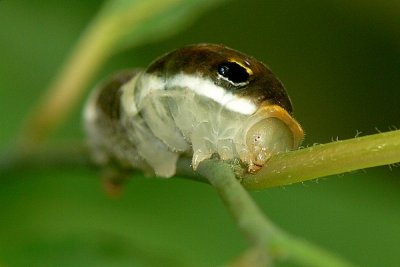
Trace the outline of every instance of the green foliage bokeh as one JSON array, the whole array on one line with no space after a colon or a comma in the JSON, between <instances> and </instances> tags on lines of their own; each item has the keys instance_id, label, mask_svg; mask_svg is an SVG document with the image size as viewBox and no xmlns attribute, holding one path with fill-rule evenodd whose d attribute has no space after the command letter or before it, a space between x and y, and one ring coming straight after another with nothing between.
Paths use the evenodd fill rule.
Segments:
<instances>
[{"instance_id":1,"label":"green foliage bokeh","mask_svg":"<svg viewBox=\"0 0 400 267\"><path fill-rule=\"evenodd\" d=\"M368 134L399 126L400 100L400 29L398 25L400 5L394 1L346 1L338 0L316 1L253 1L229 1L206 13L182 32L165 41L147 44L132 50L124 50L112 58L98 75L97 80L119 69L145 66L159 55L186 44L204 42L221 43L254 56L267 63L287 87L295 107L295 117L302 123L307 135L305 145L328 142L337 137L341 139L354 137L358 131ZM83 169L53 169L44 171L20 170L0 179L0 266L213 266L232 259L245 249L246 244L211 187L206 185L178 179L160 180L137 178L129 183L121 199L111 200L101 191L100 181L94 171ZM289 232L309 240L341 255L360 266L397 266L399 259L397 251L400 243L400 219L399 168L382 167L374 169L283 188L278 188L252 193L265 213L280 226ZM99 8L99 1L42 1L37 3L3 0L0 5L0 147L7 147L11 145L26 115L39 98L87 24ZM83 138L80 119L80 110L76 110L66 125L58 131L52 141L74 138Z\"/></svg>"}]
</instances>

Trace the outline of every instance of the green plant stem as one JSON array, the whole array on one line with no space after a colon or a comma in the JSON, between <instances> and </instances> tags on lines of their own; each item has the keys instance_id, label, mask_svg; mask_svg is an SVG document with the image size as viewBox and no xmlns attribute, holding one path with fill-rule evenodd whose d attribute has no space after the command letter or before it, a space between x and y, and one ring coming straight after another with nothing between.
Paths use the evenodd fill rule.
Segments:
<instances>
[{"instance_id":1,"label":"green plant stem","mask_svg":"<svg viewBox=\"0 0 400 267\"><path fill-rule=\"evenodd\" d=\"M149 1L140 1L117 13L107 12L107 7L99 13L90 24L82 36L53 82L49 87L38 106L33 111L27 122L20 138L21 146L29 146L34 145L44 140L58 125L62 123L67 116L80 100L86 88L93 77L105 62L115 51L114 47L118 41L123 38L128 28L131 32L138 27L141 22L152 16L156 16L164 10L182 0Z\"/></svg>"},{"instance_id":2,"label":"green plant stem","mask_svg":"<svg viewBox=\"0 0 400 267\"><path fill-rule=\"evenodd\" d=\"M211 185L215 188L240 229L250 242L253 247L264 249L266 250L268 258L277 259L287 258L305 266L333 267L352 266L348 263L323 250L312 245L306 241L291 237L282 231L267 219L251 198L248 193L238 181L229 165L218 162L214 160L207 160L200 164L198 171L201 175L207 178Z\"/></svg>"},{"instance_id":3,"label":"green plant stem","mask_svg":"<svg viewBox=\"0 0 400 267\"><path fill-rule=\"evenodd\" d=\"M64 169L96 167L92 163L86 146L81 142L69 141L71 142L59 143L56 145L48 145L34 146L27 150L15 149L11 148L11 149L2 150L0 154L0 177L9 172L13 172L21 170L32 169L48 169L55 168L60 170Z\"/></svg>"},{"instance_id":4,"label":"green plant stem","mask_svg":"<svg viewBox=\"0 0 400 267\"><path fill-rule=\"evenodd\" d=\"M254 189L258 190L276 186L283 186L331 175L382 165L392 164L400 162L400 130L391 132L382 133L319 145L273 156L263 168L256 174L248 174L241 178L241 182L246 189ZM74 144L60 144L56 146L38 146L22 151L7 151L0 155L0 172L9 169L16 169L15 166L26 166L32 168L58 166L90 165L86 146ZM191 159L183 157L179 159L177 167L177 176L194 180L204 181L203 177L191 169ZM80 159L79 162L73 159Z\"/></svg>"},{"instance_id":5,"label":"green plant stem","mask_svg":"<svg viewBox=\"0 0 400 267\"><path fill-rule=\"evenodd\" d=\"M400 130L382 133L340 141L325 144L317 145L311 147L277 155L271 158L263 168L256 175L248 174L242 180L244 186L249 189L260 189L277 186L287 185L321 177L372 167L400 162Z\"/></svg>"}]
</instances>

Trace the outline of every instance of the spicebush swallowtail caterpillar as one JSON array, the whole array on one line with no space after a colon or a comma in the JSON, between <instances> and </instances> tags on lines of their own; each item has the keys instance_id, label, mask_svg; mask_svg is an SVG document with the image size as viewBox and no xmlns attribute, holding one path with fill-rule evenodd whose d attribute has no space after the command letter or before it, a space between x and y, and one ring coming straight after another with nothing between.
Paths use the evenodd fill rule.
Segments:
<instances>
[{"instance_id":1,"label":"spicebush swallowtail caterpillar","mask_svg":"<svg viewBox=\"0 0 400 267\"><path fill-rule=\"evenodd\" d=\"M145 70L137 69L116 74L95 88L88 100L85 108L84 121L89 143L94 160L102 166L115 159L124 166L141 169L162 177L170 177L175 174L177 161L180 156L192 155L192 166L194 171L201 161L216 155L222 160L239 159L249 172L257 172L273 154L297 148L303 139L303 130L292 116L292 105L283 85L263 63L242 53L221 45L209 44L198 44L185 47L168 53L154 61Z\"/></svg>"}]
</instances>

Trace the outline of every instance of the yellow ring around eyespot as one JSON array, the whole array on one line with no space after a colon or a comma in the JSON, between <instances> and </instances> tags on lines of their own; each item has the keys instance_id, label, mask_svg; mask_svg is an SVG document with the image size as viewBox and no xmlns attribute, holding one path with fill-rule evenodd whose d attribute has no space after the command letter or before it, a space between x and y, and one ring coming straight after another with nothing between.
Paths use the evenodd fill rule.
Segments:
<instances>
[{"instance_id":1,"label":"yellow ring around eyespot","mask_svg":"<svg viewBox=\"0 0 400 267\"><path fill-rule=\"evenodd\" d=\"M283 108L277 105L272 105L267 103L263 103L257 112L258 113L265 113L266 118L267 117L273 117L277 118L286 124L289 128L293 135L293 139L294 143L293 144L294 148L298 147L302 141L304 137L304 132L302 128L298 122Z\"/></svg>"},{"instance_id":2,"label":"yellow ring around eyespot","mask_svg":"<svg viewBox=\"0 0 400 267\"><path fill-rule=\"evenodd\" d=\"M249 67L238 61L234 58L229 58L228 61L234 63L238 64L239 65L245 69L246 71L250 76L253 75L253 72Z\"/></svg>"}]
</instances>

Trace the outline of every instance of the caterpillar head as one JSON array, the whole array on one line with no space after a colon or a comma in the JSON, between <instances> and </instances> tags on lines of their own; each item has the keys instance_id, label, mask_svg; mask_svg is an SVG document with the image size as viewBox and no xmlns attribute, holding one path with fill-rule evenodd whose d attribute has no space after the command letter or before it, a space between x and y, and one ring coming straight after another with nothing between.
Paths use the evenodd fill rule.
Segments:
<instances>
[{"instance_id":1,"label":"caterpillar head","mask_svg":"<svg viewBox=\"0 0 400 267\"><path fill-rule=\"evenodd\" d=\"M244 135L246 147L246 152L241 155L243 161L248 163L249 167L249 172L256 172L263 166L264 166L270 157L275 154L298 148L304 136L302 128L289 114L285 109L277 105L270 105L264 102L254 115L250 116L248 123L244 131Z\"/></svg>"}]
</instances>

